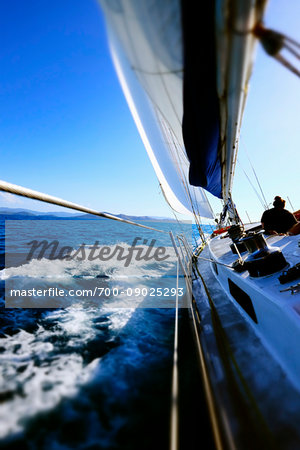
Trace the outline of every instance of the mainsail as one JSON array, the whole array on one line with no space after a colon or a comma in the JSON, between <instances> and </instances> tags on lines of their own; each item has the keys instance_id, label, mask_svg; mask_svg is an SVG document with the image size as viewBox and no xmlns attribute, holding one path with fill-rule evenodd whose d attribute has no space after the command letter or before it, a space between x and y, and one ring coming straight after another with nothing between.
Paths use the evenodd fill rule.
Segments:
<instances>
[{"instance_id":1,"label":"mainsail","mask_svg":"<svg viewBox=\"0 0 300 450\"><path fill-rule=\"evenodd\" d=\"M208 218L213 218L212 211L203 189L189 185L189 161L185 151L182 134L183 97L183 72L181 14L179 2L149 2L139 1L113 2L100 0L106 19L112 56L126 99L150 159L167 200L173 209L184 214L195 213Z\"/></svg>"},{"instance_id":2,"label":"mainsail","mask_svg":"<svg viewBox=\"0 0 300 450\"><path fill-rule=\"evenodd\" d=\"M147 1L141 0L119 1L99 0L105 15L113 60L128 104L165 195L172 208L183 213L191 212L204 217L213 217L204 189L226 202L230 197L237 152L239 132L247 93L247 86L253 61L255 39L252 29L261 19L266 1L255 2L248 0L242 2L221 0L202 3L199 13L187 2L176 0L159 0Z\"/></svg>"}]
</instances>

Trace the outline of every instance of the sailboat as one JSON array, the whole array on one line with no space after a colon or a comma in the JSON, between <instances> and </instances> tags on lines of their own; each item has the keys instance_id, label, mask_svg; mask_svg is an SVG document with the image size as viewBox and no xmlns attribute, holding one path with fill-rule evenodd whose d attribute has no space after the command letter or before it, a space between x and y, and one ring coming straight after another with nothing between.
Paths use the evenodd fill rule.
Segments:
<instances>
[{"instance_id":1,"label":"sailboat","mask_svg":"<svg viewBox=\"0 0 300 450\"><path fill-rule=\"evenodd\" d=\"M232 197L232 191L240 132L257 42L259 38L266 49L297 75L297 69L279 53L284 46L297 52L297 43L290 42L280 34L264 28L262 24L266 2L246 0L205 2L199 7L203 21L185 1L100 0L106 23L112 58L127 102L166 199L172 209L180 213L193 215L199 231L199 241L194 251L190 250L183 236L179 246L185 256L177 255L186 277L187 289L191 291L189 310L202 374L201 382L204 387L216 448L245 449L300 448L300 433L297 427L300 415L300 355L298 351L300 332L299 269L299 236L264 236L260 224L242 224ZM1 181L0 190L127 223L132 222L35 191ZM201 230L201 218L215 219L215 215L208 199L209 194L221 199L224 206L218 232L209 240ZM171 425L171 449L178 448L178 429L176 403L174 401ZM177 362L175 351L173 385L174 399L177 394ZM179 245L173 240L175 249Z\"/></svg>"},{"instance_id":2,"label":"sailboat","mask_svg":"<svg viewBox=\"0 0 300 450\"><path fill-rule=\"evenodd\" d=\"M266 51L299 76L299 72L279 51L285 46L299 57L299 45L273 30L264 29L263 23L266 1L203 2L200 8L202 21L188 2L100 1L106 21L111 54L125 97L159 181L166 200L175 211L194 214L197 225L202 218L213 218L214 214L207 197L207 192L223 201L224 208L218 228L210 240L202 239L192 255L193 267L192 299L190 309L216 448L299 448L300 438L297 425L300 415L300 353L298 349L300 330L299 236L265 236L261 224L243 224L233 202L232 191L242 121L254 59L256 45L259 38ZM176 449L176 437L172 443Z\"/></svg>"}]
</instances>

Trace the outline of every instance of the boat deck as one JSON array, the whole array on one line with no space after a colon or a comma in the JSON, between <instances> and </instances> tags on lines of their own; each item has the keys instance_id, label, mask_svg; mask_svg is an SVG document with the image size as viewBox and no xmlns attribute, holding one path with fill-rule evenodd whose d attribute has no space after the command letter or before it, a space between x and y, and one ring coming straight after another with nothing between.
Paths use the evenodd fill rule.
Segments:
<instances>
[{"instance_id":1,"label":"boat deck","mask_svg":"<svg viewBox=\"0 0 300 450\"><path fill-rule=\"evenodd\" d=\"M248 271L237 273L233 269L229 269L233 274L235 280L241 279L243 286L248 286L253 289L263 291L264 296L268 297L269 301L289 311L292 316L298 321L300 327L300 292L293 295L289 289L300 281L300 279L281 284L278 279L283 270L270 275L257 278L251 277ZM300 236L268 236L266 239L269 246L280 248L288 264L284 271L300 262L300 249L299 244L300 240ZM210 241L209 247L211 255L217 264L219 263L231 266L233 262L237 260L238 256L232 253L230 248L231 240L229 237L224 238L220 237L216 237ZM241 257L248 256L244 252Z\"/></svg>"},{"instance_id":2,"label":"boat deck","mask_svg":"<svg viewBox=\"0 0 300 450\"><path fill-rule=\"evenodd\" d=\"M199 256L197 265L205 283L206 289L198 276L194 279L193 286L196 313L199 323L199 337L206 355L206 361L219 410L226 416L224 422L228 424L233 440L237 440L239 448L267 448L274 448L263 442L267 427L276 442L276 448L293 449L299 448L300 430L298 425L300 420L300 357L299 353L300 327L300 316L297 310L300 300L300 293L279 292L299 282L299 280L281 285L278 278L282 271L262 278L252 278L247 271L239 273L228 267L239 257L231 252L229 238L216 237L211 240L209 244ZM298 243L300 236L273 236L267 238L268 245L280 247L288 263L292 266L299 262L300 250ZM255 313L256 321L249 314L240 298L235 298L230 291L229 279L249 297ZM246 406L242 407L233 384L234 378ZM255 412L251 411L250 404L256 403ZM215 306L208 300L207 290ZM261 423L265 423L265 428L259 428Z\"/></svg>"}]
</instances>

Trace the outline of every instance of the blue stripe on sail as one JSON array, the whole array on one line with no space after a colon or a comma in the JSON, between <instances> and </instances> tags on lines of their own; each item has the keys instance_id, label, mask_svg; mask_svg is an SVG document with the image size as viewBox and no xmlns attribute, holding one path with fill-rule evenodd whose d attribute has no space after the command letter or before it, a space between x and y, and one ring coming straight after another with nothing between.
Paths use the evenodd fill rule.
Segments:
<instances>
[{"instance_id":1,"label":"blue stripe on sail","mask_svg":"<svg viewBox=\"0 0 300 450\"><path fill-rule=\"evenodd\" d=\"M214 16L215 18L214 2L203 2L201 6L201 17L186 2L182 0L182 17L184 41L184 83L183 102L184 106L183 125L183 136L186 152L190 162L189 181L191 185L202 187L217 197L222 198L221 166L219 150L220 136L220 129L219 104L216 85L216 62Z\"/></svg>"}]
</instances>

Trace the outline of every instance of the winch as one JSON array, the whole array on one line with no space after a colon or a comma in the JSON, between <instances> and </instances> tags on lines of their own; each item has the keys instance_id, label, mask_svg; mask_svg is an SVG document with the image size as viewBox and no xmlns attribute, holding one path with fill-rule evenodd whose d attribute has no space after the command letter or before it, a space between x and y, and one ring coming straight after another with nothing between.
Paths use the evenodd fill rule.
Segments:
<instances>
[{"instance_id":1,"label":"winch","mask_svg":"<svg viewBox=\"0 0 300 450\"><path fill-rule=\"evenodd\" d=\"M238 225L233 225L229 228L228 233L229 236L233 242L234 243L230 245L231 251L235 254L246 252L247 250L245 244L240 240L246 235L245 230L243 225L237 224Z\"/></svg>"},{"instance_id":2,"label":"winch","mask_svg":"<svg viewBox=\"0 0 300 450\"><path fill-rule=\"evenodd\" d=\"M287 261L279 248L268 245L262 231L258 232L250 232L244 237L240 239L240 242L244 244L249 254L244 261L245 268L249 271L250 276L255 277L259 277L269 275L279 271L287 266Z\"/></svg>"}]
</instances>

